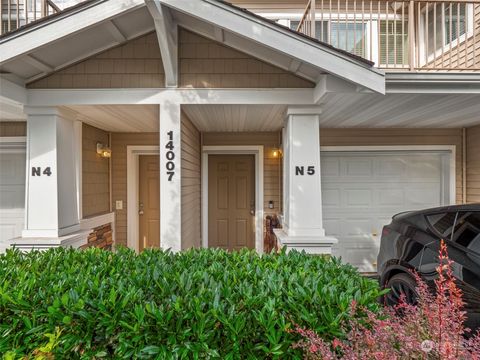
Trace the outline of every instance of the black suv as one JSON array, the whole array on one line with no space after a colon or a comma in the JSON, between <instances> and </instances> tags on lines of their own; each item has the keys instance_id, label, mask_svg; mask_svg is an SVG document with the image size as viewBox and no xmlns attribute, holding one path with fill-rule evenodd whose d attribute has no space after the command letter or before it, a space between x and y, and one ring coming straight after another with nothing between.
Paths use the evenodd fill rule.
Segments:
<instances>
[{"instance_id":1,"label":"black suv","mask_svg":"<svg viewBox=\"0 0 480 360\"><path fill-rule=\"evenodd\" d=\"M437 274L435 269L438 265L438 255L441 238L447 243L449 258L453 261L453 273L464 295L465 307L468 319L467 326L473 329L480 327L480 204L450 206L419 211L405 212L394 216L391 223L383 227L380 250L378 257L378 271L381 286L392 289L385 297L386 304L393 305L397 303L403 293L408 302L414 303L416 298L415 281L411 274L410 270L415 270L431 287Z\"/></svg>"}]
</instances>

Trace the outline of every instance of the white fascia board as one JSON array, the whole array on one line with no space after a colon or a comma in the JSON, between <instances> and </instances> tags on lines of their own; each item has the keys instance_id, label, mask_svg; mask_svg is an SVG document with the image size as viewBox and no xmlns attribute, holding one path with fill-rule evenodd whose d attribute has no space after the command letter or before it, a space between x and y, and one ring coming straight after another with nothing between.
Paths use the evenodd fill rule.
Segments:
<instances>
[{"instance_id":1,"label":"white fascia board","mask_svg":"<svg viewBox=\"0 0 480 360\"><path fill-rule=\"evenodd\" d=\"M385 94L385 80L383 71L369 66L325 46L320 45L301 36L257 18L215 0L203 0L199 1L183 0L157 0L169 7L178 11L200 19L242 36L256 42L315 66L321 70L370 89L381 94Z\"/></svg>"},{"instance_id":2,"label":"white fascia board","mask_svg":"<svg viewBox=\"0 0 480 360\"><path fill-rule=\"evenodd\" d=\"M387 93L410 94L414 93L431 94L480 94L480 73L387 73L386 78L386 89Z\"/></svg>"},{"instance_id":3,"label":"white fascia board","mask_svg":"<svg viewBox=\"0 0 480 360\"><path fill-rule=\"evenodd\" d=\"M29 106L93 105L138 104L161 104L166 102L184 104L266 104L313 105L313 89L308 87L303 89L76 89L72 90L64 89L51 90L41 89L30 89L27 93L27 102Z\"/></svg>"},{"instance_id":4,"label":"white fascia board","mask_svg":"<svg viewBox=\"0 0 480 360\"><path fill-rule=\"evenodd\" d=\"M0 75L0 96L14 102L24 104L27 102L27 90L23 87L7 79L6 79L4 75Z\"/></svg>"},{"instance_id":5,"label":"white fascia board","mask_svg":"<svg viewBox=\"0 0 480 360\"><path fill-rule=\"evenodd\" d=\"M120 14L145 6L144 0L104 0L91 3L74 11L54 17L52 19L40 22L37 26L33 26L0 40L0 65L24 54L34 51L36 49L97 24L110 19Z\"/></svg>"},{"instance_id":6,"label":"white fascia board","mask_svg":"<svg viewBox=\"0 0 480 360\"><path fill-rule=\"evenodd\" d=\"M157 0L145 0L148 9L154 21L158 41L165 73L165 81L167 87L177 87L178 83L178 36L177 25L173 20L172 16L169 9L163 5Z\"/></svg>"}]
</instances>

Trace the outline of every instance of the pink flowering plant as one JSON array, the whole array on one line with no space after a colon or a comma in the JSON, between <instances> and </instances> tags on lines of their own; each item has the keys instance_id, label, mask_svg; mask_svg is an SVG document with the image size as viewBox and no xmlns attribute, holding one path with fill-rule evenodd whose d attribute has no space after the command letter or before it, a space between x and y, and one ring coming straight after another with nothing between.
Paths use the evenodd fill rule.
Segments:
<instances>
[{"instance_id":1,"label":"pink flowering plant","mask_svg":"<svg viewBox=\"0 0 480 360\"><path fill-rule=\"evenodd\" d=\"M452 271L452 261L448 258L447 247L442 240L439 256L438 277L435 281L436 293L432 294L427 284L414 272L417 283L418 302L414 305L401 301L395 308L386 308L377 314L352 302L350 309L351 316L343 325L346 335L343 339L325 340L312 330L296 327L294 331L301 335L302 340L293 346L302 349L306 359L323 360L371 360L435 359L450 360L480 360L480 333L469 334L470 330L463 325L466 319L461 290L456 286Z\"/></svg>"}]
</instances>

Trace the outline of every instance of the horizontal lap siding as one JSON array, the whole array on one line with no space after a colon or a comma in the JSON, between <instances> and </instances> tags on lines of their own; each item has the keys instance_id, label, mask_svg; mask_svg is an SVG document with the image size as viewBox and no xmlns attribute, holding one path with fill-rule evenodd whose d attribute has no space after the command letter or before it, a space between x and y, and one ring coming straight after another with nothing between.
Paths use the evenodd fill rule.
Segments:
<instances>
[{"instance_id":1,"label":"horizontal lap siding","mask_svg":"<svg viewBox=\"0 0 480 360\"><path fill-rule=\"evenodd\" d=\"M201 144L200 133L183 111L182 113L181 126L181 224L182 249L196 248L201 247Z\"/></svg>"},{"instance_id":2,"label":"horizontal lap siding","mask_svg":"<svg viewBox=\"0 0 480 360\"><path fill-rule=\"evenodd\" d=\"M28 88L155 88L164 87L164 71L157 39L155 32L132 40L124 44L93 56L85 60L29 84Z\"/></svg>"},{"instance_id":3,"label":"horizontal lap siding","mask_svg":"<svg viewBox=\"0 0 480 360\"><path fill-rule=\"evenodd\" d=\"M26 136L26 122L8 121L1 121L0 124L0 137L21 137Z\"/></svg>"},{"instance_id":4,"label":"horizontal lap siding","mask_svg":"<svg viewBox=\"0 0 480 360\"><path fill-rule=\"evenodd\" d=\"M321 146L388 146L411 145L454 145L456 148L456 198L458 204L462 202L462 129L321 129L320 134L320 140Z\"/></svg>"},{"instance_id":5,"label":"horizontal lap siding","mask_svg":"<svg viewBox=\"0 0 480 360\"><path fill-rule=\"evenodd\" d=\"M84 218L108 212L110 210L109 177L109 165L110 159L104 158L97 154L96 149L97 142L108 145L109 143L109 133L89 125L83 123L82 132L82 210Z\"/></svg>"},{"instance_id":6,"label":"horizontal lap siding","mask_svg":"<svg viewBox=\"0 0 480 360\"><path fill-rule=\"evenodd\" d=\"M272 154L274 149L278 149L280 145L280 133L274 132L245 132L213 133L203 133L203 145L263 145L264 149L264 211L266 215L271 214L277 214L281 212L282 198L282 192L281 157L274 158ZM274 206L273 210L268 208L268 201L274 201Z\"/></svg>"},{"instance_id":7,"label":"horizontal lap siding","mask_svg":"<svg viewBox=\"0 0 480 360\"><path fill-rule=\"evenodd\" d=\"M467 157L466 161L467 167L467 203L480 203L480 126L475 127L467 129L467 137L466 141L467 147Z\"/></svg>"},{"instance_id":8,"label":"horizontal lap siding","mask_svg":"<svg viewBox=\"0 0 480 360\"><path fill-rule=\"evenodd\" d=\"M180 29L179 61L180 71L180 87L195 88L305 88L314 87L313 83L298 76L229 47L186 30Z\"/></svg>"},{"instance_id":9,"label":"horizontal lap siding","mask_svg":"<svg viewBox=\"0 0 480 360\"><path fill-rule=\"evenodd\" d=\"M117 200L123 200L123 210L115 210L116 228L116 244L127 246L127 145L158 145L159 141L159 133L112 133L112 192L113 206Z\"/></svg>"}]
</instances>

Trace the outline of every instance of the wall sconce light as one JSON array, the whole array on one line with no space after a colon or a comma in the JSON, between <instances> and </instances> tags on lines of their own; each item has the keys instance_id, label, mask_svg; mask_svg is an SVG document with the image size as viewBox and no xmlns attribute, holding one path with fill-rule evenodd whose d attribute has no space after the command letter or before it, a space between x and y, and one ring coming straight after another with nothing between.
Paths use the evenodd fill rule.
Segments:
<instances>
[{"instance_id":1,"label":"wall sconce light","mask_svg":"<svg viewBox=\"0 0 480 360\"><path fill-rule=\"evenodd\" d=\"M98 142L96 146L97 154L98 154L102 157L106 158L110 158L111 156L111 149L106 145L99 142Z\"/></svg>"},{"instance_id":2,"label":"wall sconce light","mask_svg":"<svg viewBox=\"0 0 480 360\"><path fill-rule=\"evenodd\" d=\"M282 156L282 152L281 149L274 148L273 150L272 148L272 154L273 158L278 158Z\"/></svg>"}]
</instances>

